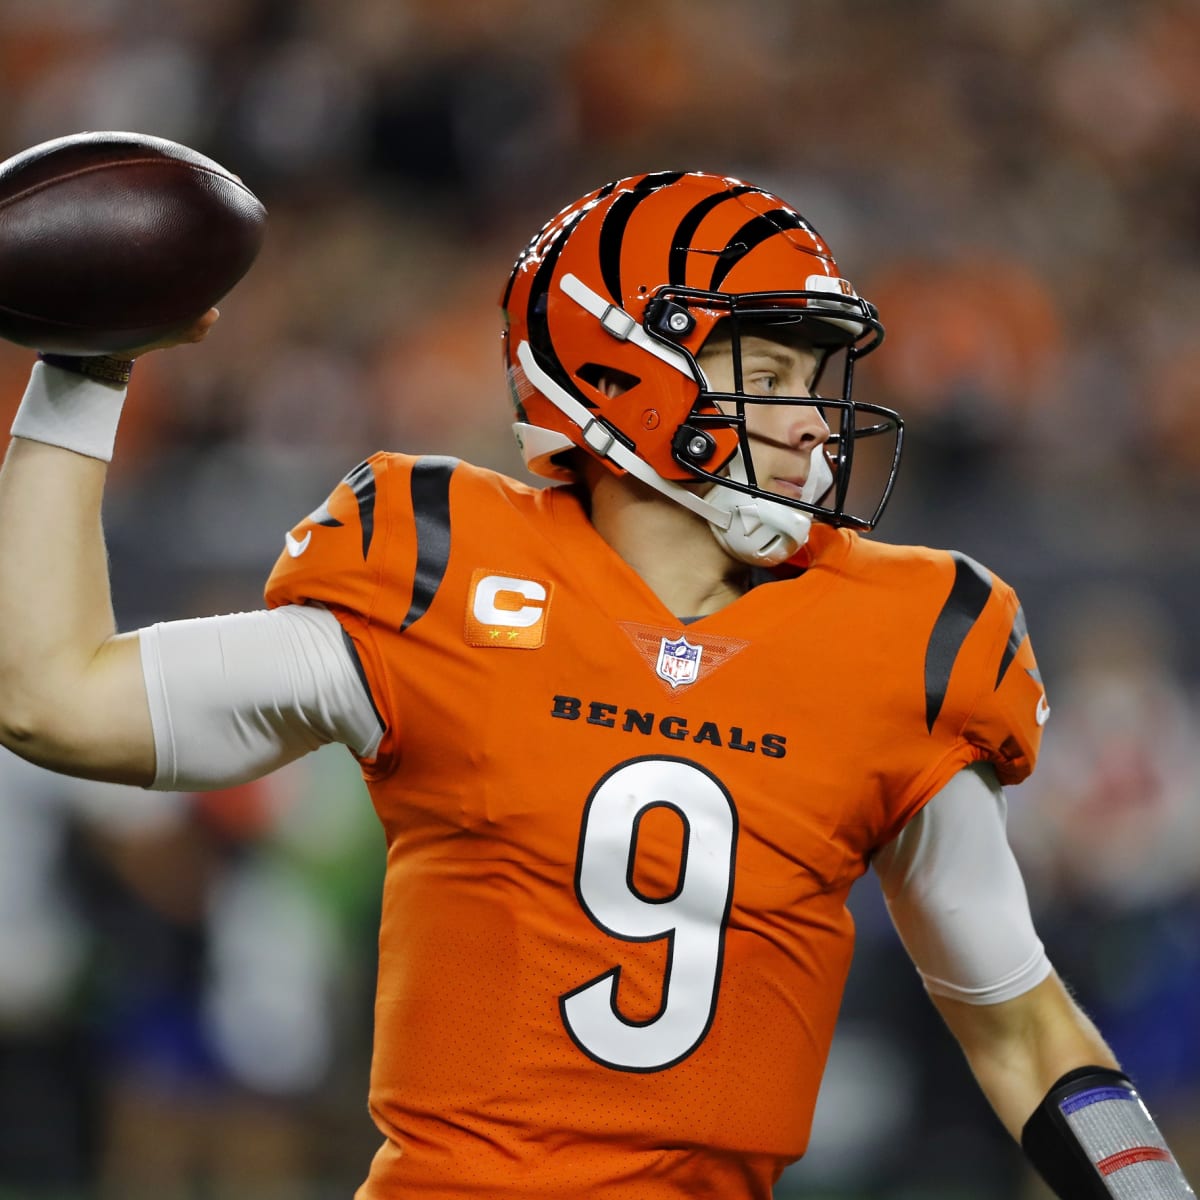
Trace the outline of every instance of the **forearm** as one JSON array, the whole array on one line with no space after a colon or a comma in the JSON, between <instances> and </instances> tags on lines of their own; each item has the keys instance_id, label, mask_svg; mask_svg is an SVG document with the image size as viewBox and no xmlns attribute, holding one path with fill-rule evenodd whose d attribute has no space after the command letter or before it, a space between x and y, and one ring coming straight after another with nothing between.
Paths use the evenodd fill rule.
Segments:
<instances>
[{"instance_id":1,"label":"forearm","mask_svg":"<svg viewBox=\"0 0 1200 1200\"><path fill-rule=\"evenodd\" d=\"M1011 1001L966 1013L967 1005L938 1003L963 1048L980 1085L1000 1117L1040 1174L1062 1200L1114 1200L1118 1197L1151 1196L1164 1200L1194 1200L1194 1195L1152 1115L1091 1022L1073 1002L1056 975L1051 975L1044 983Z\"/></svg>"},{"instance_id":2,"label":"forearm","mask_svg":"<svg viewBox=\"0 0 1200 1200\"><path fill-rule=\"evenodd\" d=\"M74 669L87 662L103 642L115 632L100 509L107 464L60 448L14 437L0 472L0 625L6 632L0 655L6 679L43 668L49 663L64 660Z\"/></svg>"},{"instance_id":3,"label":"forearm","mask_svg":"<svg viewBox=\"0 0 1200 1200\"><path fill-rule=\"evenodd\" d=\"M975 1006L940 997L934 1001L962 1048L977 1082L1007 1130L1019 1141L1024 1125L1052 1085L1067 1072L1083 1066L1117 1067L1116 1060L1095 1026L1070 997L1057 975L1052 975L1025 995L1001 1005Z\"/></svg>"},{"instance_id":4,"label":"forearm","mask_svg":"<svg viewBox=\"0 0 1200 1200\"><path fill-rule=\"evenodd\" d=\"M153 761L148 718L134 643L116 637L100 511L107 466L105 459L26 437L13 437L0 472L0 739L22 756L57 769L141 783ZM34 431L91 446L86 413L81 432L65 404L61 431L55 424L56 407ZM108 389L99 398L100 407L118 405L108 421L113 430L121 393ZM49 385L69 398L70 381L52 378ZM103 386L87 382L81 397L94 398L86 389Z\"/></svg>"},{"instance_id":5,"label":"forearm","mask_svg":"<svg viewBox=\"0 0 1200 1200\"><path fill-rule=\"evenodd\" d=\"M6 707L34 704L37 693L82 673L115 629L99 510L107 464L54 446L13 438L0 475L0 669L0 694L4 694Z\"/></svg>"}]
</instances>

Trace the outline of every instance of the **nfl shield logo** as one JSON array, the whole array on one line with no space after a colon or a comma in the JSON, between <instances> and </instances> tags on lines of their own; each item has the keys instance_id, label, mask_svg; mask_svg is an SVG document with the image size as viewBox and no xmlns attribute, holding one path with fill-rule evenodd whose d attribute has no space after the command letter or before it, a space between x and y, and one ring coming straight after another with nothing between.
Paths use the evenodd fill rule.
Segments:
<instances>
[{"instance_id":1,"label":"nfl shield logo","mask_svg":"<svg viewBox=\"0 0 1200 1200\"><path fill-rule=\"evenodd\" d=\"M674 688L693 682L697 679L703 647L691 644L684 636L674 641L664 636L661 641L656 668L656 673Z\"/></svg>"}]
</instances>

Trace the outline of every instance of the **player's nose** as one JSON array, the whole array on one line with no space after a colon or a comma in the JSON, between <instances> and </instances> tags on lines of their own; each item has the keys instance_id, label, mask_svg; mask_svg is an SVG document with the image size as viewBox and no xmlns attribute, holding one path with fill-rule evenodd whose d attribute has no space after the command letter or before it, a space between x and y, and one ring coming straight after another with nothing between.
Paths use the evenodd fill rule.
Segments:
<instances>
[{"instance_id":1,"label":"player's nose","mask_svg":"<svg viewBox=\"0 0 1200 1200\"><path fill-rule=\"evenodd\" d=\"M831 431L818 407L814 405L803 404L787 407L781 415L781 429L780 440L790 448L810 451L817 446L822 445L828 441Z\"/></svg>"}]
</instances>

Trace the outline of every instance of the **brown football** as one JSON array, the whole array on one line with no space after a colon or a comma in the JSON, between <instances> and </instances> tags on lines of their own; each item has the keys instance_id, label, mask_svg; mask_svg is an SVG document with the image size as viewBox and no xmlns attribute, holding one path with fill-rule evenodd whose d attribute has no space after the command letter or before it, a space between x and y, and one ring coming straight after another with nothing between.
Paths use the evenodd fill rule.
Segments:
<instances>
[{"instance_id":1,"label":"brown football","mask_svg":"<svg viewBox=\"0 0 1200 1200\"><path fill-rule=\"evenodd\" d=\"M256 196L235 176L214 161L185 146L160 138L128 132L88 132L44 142L0 163L0 337L37 350L76 355L113 353L152 343L190 325L242 278L257 256L265 232L266 210Z\"/></svg>"}]
</instances>

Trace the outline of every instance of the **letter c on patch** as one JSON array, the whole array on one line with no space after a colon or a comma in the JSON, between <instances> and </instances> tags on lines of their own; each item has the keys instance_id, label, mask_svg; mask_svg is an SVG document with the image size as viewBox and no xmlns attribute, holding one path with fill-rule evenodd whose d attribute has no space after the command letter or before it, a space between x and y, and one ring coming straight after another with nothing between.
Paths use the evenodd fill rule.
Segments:
<instances>
[{"instance_id":1,"label":"letter c on patch","mask_svg":"<svg viewBox=\"0 0 1200 1200\"><path fill-rule=\"evenodd\" d=\"M536 625L544 615L548 590L541 584L530 580L494 575L489 575L479 580L474 590L473 613L476 620L485 625L524 629Z\"/></svg>"}]
</instances>

